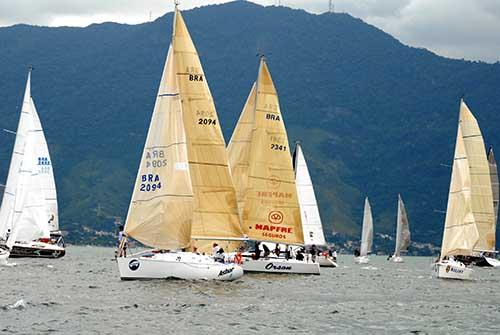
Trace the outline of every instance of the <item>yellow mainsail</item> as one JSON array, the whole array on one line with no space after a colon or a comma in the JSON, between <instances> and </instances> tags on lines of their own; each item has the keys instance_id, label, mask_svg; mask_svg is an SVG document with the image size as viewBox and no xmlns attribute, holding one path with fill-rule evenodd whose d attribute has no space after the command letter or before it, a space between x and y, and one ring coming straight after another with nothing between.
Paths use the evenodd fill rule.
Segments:
<instances>
[{"instance_id":1,"label":"yellow mainsail","mask_svg":"<svg viewBox=\"0 0 500 335\"><path fill-rule=\"evenodd\" d=\"M188 165L187 150L180 99L174 68L174 55L171 47L168 54L157 98L132 197L125 226L125 234L149 246L164 249L177 249L189 247L191 238L191 221L193 210L193 197Z\"/></svg>"},{"instance_id":2,"label":"yellow mainsail","mask_svg":"<svg viewBox=\"0 0 500 335\"><path fill-rule=\"evenodd\" d=\"M238 125L229 148L229 154L233 175L239 198L238 200L242 214L242 226L249 239L282 243L297 244L303 244L304 240L294 174L287 135L280 109L278 96L264 58L261 58L257 82L251 92L240 119L243 123Z\"/></svg>"},{"instance_id":3,"label":"yellow mainsail","mask_svg":"<svg viewBox=\"0 0 500 335\"><path fill-rule=\"evenodd\" d=\"M460 119L458 128L450 188L441 253L441 257L452 255L471 255L475 251L494 250L494 229L493 202L489 168L482 136L476 120L462 99L460 109Z\"/></svg>"},{"instance_id":4,"label":"yellow mainsail","mask_svg":"<svg viewBox=\"0 0 500 335\"><path fill-rule=\"evenodd\" d=\"M200 60L182 16L176 8L172 41L175 60L174 64L181 101L184 126L186 133L190 175L195 202L191 230L193 239L241 239L243 235L239 219L236 195L229 168L225 143L220 126L215 107Z\"/></svg>"}]
</instances>

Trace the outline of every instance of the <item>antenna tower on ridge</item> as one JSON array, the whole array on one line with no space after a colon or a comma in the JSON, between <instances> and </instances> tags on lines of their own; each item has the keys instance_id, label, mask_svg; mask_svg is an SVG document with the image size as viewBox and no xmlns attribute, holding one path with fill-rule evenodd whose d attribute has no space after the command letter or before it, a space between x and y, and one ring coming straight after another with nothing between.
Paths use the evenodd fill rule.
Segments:
<instances>
[{"instance_id":1,"label":"antenna tower on ridge","mask_svg":"<svg viewBox=\"0 0 500 335\"><path fill-rule=\"evenodd\" d=\"M329 13L334 13L334 5L333 0L329 0Z\"/></svg>"}]
</instances>

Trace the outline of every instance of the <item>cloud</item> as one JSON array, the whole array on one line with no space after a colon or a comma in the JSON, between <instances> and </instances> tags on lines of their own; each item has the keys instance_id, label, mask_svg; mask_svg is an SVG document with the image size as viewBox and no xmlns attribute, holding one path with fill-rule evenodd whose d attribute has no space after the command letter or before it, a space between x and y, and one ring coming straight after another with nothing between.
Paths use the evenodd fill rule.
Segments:
<instances>
[{"instance_id":1,"label":"cloud","mask_svg":"<svg viewBox=\"0 0 500 335\"><path fill-rule=\"evenodd\" d=\"M500 1L494 0L334 0L335 11L348 13L380 28L407 44L418 47L424 47L444 56L494 62L500 60ZM150 17L154 19L173 10L173 1L162 0L0 0L0 27L20 23L54 26L66 25L75 26L84 26L94 23L109 21L134 24L148 21ZM251 0L262 5L277 5L280 1L282 5L296 8L302 8L313 13L321 13L328 10L328 0ZM181 8L186 9L209 4L229 2L231 0L181 0Z\"/></svg>"}]
</instances>

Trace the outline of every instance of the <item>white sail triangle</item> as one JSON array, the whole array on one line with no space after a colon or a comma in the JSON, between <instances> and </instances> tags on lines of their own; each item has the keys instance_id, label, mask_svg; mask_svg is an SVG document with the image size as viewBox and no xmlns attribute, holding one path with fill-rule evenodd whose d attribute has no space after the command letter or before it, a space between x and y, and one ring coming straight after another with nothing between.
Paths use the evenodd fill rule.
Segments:
<instances>
[{"instance_id":1,"label":"white sail triangle","mask_svg":"<svg viewBox=\"0 0 500 335\"><path fill-rule=\"evenodd\" d=\"M366 256L372 251L373 235L373 221L370 203L369 202L368 197L365 198L364 212L362 230L360 254L361 257Z\"/></svg>"},{"instance_id":2,"label":"white sail triangle","mask_svg":"<svg viewBox=\"0 0 500 335\"><path fill-rule=\"evenodd\" d=\"M398 195L398 204L397 221L396 242L394 256L399 258L402 251L407 251L410 244L410 236L409 223L405 207L402 199L400 195Z\"/></svg>"}]
</instances>

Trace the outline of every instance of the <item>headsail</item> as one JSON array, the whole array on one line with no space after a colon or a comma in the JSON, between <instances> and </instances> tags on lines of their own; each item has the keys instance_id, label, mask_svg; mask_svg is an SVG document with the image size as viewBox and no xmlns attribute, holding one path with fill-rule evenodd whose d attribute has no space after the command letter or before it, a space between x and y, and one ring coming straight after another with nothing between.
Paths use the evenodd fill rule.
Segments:
<instances>
[{"instance_id":1,"label":"headsail","mask_svg":"<svg viewBox=\"0 0 500 335\"><path fill-rule=\"evenodd\" d=\"M130 236L148 246L165 249L179 249L189 247L191 238L191 223L193 207L193 197L187 157L187 148L180 99L174 67L174 53L170 46L163 73L138 173L129 209L125 227L125 233Z\"/></svg>"},{"instance_id":2,"label":"headsail","mask_svg":"<svg viewBox=\"0 0 500 335\"><path fill-rule=\"evenodd\" d=\"M242 172L236 173L235 178L243 179L236 182L242 214L242 221L243 229L250 239L272 242L294 244L300 245L304 243L297 192L288 139L281 112L277 93L264 58L261 58L258 77L255 87L255 101L253 105L248 100L240 120L248 123L247 125L237 126L238 134L232 137L243 143L243 149L231 143L229 155L232 159L231 163L233 171L242 167ZM248 163L248 173L245 169ZM252 92L249 99L253 98Z\"/></svg>"},{"instance_id":3,"label":"headsail","mask_svg":"<svg viewBox=\"0 0 500 335\"><path fill-rule=\"evenodd\" d=\"M396 243L394 256L399 257L402 251L407 251L410 244L410 237L409 222L407 216L406 210L402 199L400 195L398 195L398 205L397 220Z\"/></svg>"},{"instance_id":4,"label":"headsail","mask_svg":"<svg viewBox=\"0 0 500 335\"><path fill-rule=\"evenodd\" d=\"M183 120L186 135L190 174L195 201L191 232L193 239L242 239L243 233L241 228L235 190L231 177L225 144L214 104L201 63L196 50L181 14L176 7L172 42L174 58L174 64L181 101Z\"/></svg>"},{"instance_id":5,"label":"headsail","mask_svg":"<svg viewBox=\"0 0 500 335\"><path fill-rule=\"evenodd\" d=\"M471 255L473 251L490 250L494 247L493 202L490 174L482 137L479 127L476 120L462 99L460 109L460 114L450 186L441 253L441 258L451 255Z\"/></svg>"},{"instance_id":6,"label":"headsail","mask_svg":"<svg viewBox=\"0 0 500 335\"><path fill-rule=\"evenodd\" d=\"M5 239L8 231L12 230L14 219L14 210L17 188L20 176L19 172L23 158L25 149L25 142L28 134L28 130L31 129L33 122L32 112L31 87L31 71L29 71L23 101L20 117L16 134L15 142L10 162L9 170L0 210L0 238Z\"/></svg>"},{"instance_id":7,"label":"headsail","mask_svg":"<svg viewBox=\"0 0 500 335\"><path fill-rule=\"evenodd\" d=\"M497 164L494 156L493 147L490 147L488 154L488 160L490 172L490 178L492 186L493 203L494 209L494 218L495 230L496 226L498 217L499 194L499 182Z\"/></svg>"},{"instance_id":8,"label":"headsail","mask_svg":"<svg viewBox=\"0 0 500 335\"><path fill-rule=\"evenodd\" d=\"M297 192L301 213L301 219L304 236L304 243L307 245L318 245L316 246L326 245L320 214L312 182L304 155L300 144L297 142L294 154L294 163Z\"/></svg>"},{"instance_id":9,"label":"headsail","mask_svg":"<svg viewBox=\"0 0 500 335\"><path fill-rule=\"evenodd\" d=\"M370 203L369 204L368 196L365 199L364 211L362 231L361 244L360 252L360 256L366 256L372 251L373 235L373 221Z\"/></svg>"}]
</instances>

